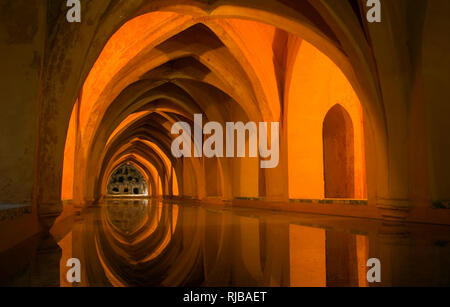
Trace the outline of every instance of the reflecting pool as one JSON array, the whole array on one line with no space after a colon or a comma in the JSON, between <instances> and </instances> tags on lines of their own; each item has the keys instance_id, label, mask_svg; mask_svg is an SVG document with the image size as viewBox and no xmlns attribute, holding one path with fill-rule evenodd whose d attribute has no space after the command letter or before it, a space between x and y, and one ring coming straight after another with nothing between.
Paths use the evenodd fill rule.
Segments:
<instances>
[{"instance_id":1,"label":"reflecting pool","mask_svg":"<svg viewBox=\"0 0 450 307\"><path fill-rule=\"evenodd\" d=\"M141 200L115 200L78 212L68 209L56 222L50 236L31 239L20 246L0 255L3 275L0 280L2 285L25 286L277 286L351 286L355 287L380 286L450 286L450 226L408 224L392 225L382 221L240 208L199 205L184 203ZM381 265L381 283L369 283L367 277L367 261L372 258L380 259ZM67 261L73 258L79 258L81 282L72 284L67 281Z\"/></svg>"}]
</instances>

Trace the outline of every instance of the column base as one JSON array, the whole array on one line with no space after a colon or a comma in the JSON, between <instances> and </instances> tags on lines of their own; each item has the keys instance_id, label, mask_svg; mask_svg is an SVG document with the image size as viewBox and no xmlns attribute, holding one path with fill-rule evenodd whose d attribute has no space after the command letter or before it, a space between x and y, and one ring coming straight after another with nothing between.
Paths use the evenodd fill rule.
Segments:
<instances>
[{"instance_id":1,"label":"column base","mask_svg":"<svg viewBox=\"0 0 450 307\"><path fill-rule=\"evenodd\" d=\"M377 206L383 219L384 220L395 223L400 222L404 222L412 208L412 203L408 200L399 200L377 199Z\"/></svg>"},{"instance_id":2,"label":"column base","mask_svg":"<svg viewBox=\"0 0 450 307\"><path fill-rule=\"evenodd\" d=\"M40 203L38 206L38 214L39 220L41 224L44 229L44 231L49 231L58 217L62 213L63 205L61 201L57 201L59 202L49 203Z\"/></svg>"}]
</instances>

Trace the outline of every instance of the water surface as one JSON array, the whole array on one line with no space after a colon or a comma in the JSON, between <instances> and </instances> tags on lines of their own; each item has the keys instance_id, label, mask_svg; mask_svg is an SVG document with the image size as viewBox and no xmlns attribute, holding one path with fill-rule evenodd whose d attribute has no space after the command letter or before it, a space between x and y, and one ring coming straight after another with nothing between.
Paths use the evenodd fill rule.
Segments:
<instances>
[{"instance_id":1,"label":"water surface","mask_svg":"<svg viewBox=\"0 0 450 307\"><path fill-rule=\"evenodd\" d=\"M239 208L191 205L187 203L163 203L159 201L137 200L117 200L83 210L80 214L67 210L57 221L52 231L52 237L33 239L0 256L0 260L3 265L7 262L10 267L10 275L0 279L2 285L29 286L251 286L361 286L450 286L450 227L444 226L411 224L391 225L381 221ZM67 282L67 259L76 258L81 262L81 284L71 284ZM381 260L381 283L369 284L366 276L369 269L365 265L370 257ZM27 262L16 255L33 254Z\"/></svg>"}]
</instances>

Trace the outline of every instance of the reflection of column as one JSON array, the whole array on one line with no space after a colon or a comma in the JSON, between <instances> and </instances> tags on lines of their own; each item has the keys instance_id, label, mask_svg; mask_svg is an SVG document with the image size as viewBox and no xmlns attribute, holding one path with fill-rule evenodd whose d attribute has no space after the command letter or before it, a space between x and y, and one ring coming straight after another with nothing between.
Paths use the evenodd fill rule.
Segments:
<instances>
[{"instance_id":1,"label":"reflection of column","mask_svg":"<svg viewBox=\"0 0 450 307\"><path fill-rule=\"evenodd\" d=\"M368 287L369 285L367 279L367 273L368 269L366 266L367 262L370 257L369 256L369 237L361 235L356 235L357 262L358 274L359 283L359 287Z\"/></svg>"},{"instance_id":2,"label":"reflection of column","mask_svg":"<svg viewBox=\"0 0 450 307\"><path fill-rule=\"evenodd\" d=\"M0 253L0 287L7 287L16 286L23 287L30 286L33 261L40 241L40 236L38 235L28 239L22 243L6 250Z\"/></svg>"},{"instance_id":3,"label":"reflection of column","mask_svg":"<svg viewBox=\"0 0 450 307\"><path fill-rule=\"evenodd\" d=\"M264 270L264 286L289 286L290 273L289 260L289 224L266 223L262 238L264 241L264 248L263 252L266 256L263 266Z\"/></svg>"},{"instance_id":4,"label":"reflection of column","mask_svg":"<svg viewBox=\"0 0 450 307\"><path fill-rule=\"evenodd\" d=\"M432 244L430 244L431 260L428 260L429 265L429 269L430 275L433 274L433 286L444 287L448 287L450 284L450 244L447 237L447 241L440 241L428 242Z\"/></svg>"},{"instance_id":5,"label":"reflection of column","mask_svg":"<svg viewBox=\"0 0 450 307\"><path fill-rule=\"evenodd\" d=\"M327 278L327 286L332 287L337 287L348 286L355 287L359 285L358 276L358 271L356 243L355 235L343 232L333 231L326 231L326 256Z\"/></svg>"},{"instance_id":6,"label":"reflection of column","mask_svg":"<svg viewBox=\"0 0 450 307\"><path fill-rule=\"evenodd\" d=\"M381 263L381 283L376 283L370 284L371 287L378 286L390 287L391 286L399 286L399 282L402 277L395 273L403 271L400 275L405 273L405 266L408 266L409 251L413 242L412 242L410 234L404 224L400 223L390 223L384 222L378 232L371 237L370 253L370 257L379 259Z\"/></svg>"},{"instance_id":7,"label":"reflection of column","mask_svg":"<svg viewBox=\"0 0 450 307\"><path fill-rule=\"evenodd\" d=\"M231 267L232 272L231 274L232 282L231 286L236 286L255 287L260 285L258 280L255 279L253 275L254 271L251 267L247 269L248 259L253 256L248 254L249 250L246 246L247 243L253 247L258 245L253 242L249 242L255 238L247 231L249 227L241 224L247 222L248 222L247 218L239 216L232 216L231 237L233 252L230 256L231 260ZM252 251L249 253L255 255Z\"/></svg>"},{"instance_id":8,"label":"reflection of column","mask_svg":"<svg viewBox=\"0 0 450 307\"><path fill-rule=\"evenodd\" d=\"M204 256L205 266L205 286L218 286L231 285L232 280L231 271L233 256L236 252L232 228L230 225L233 225L233 217L231 212L223 212L219 213L210 213L206 215L205 224Z\"/></svg>"},{"instance_id":9,"label":"reflection of column","mask_svg":"<svg viewBox=\"0 0 450 307\"><path fill-rule=\"evenodd\" d=\"M86 262L89 259L85 259L83 251L83 225L84 221L83 217L77 217L74 224L72 228L72 257L80 260L81 264L81 281L80 286L89 286L86 274ZM65 266L65 273L67 273L68 268ZM75 284L71 286L78 286ZM64 278L66 278L65 275L64 273Z\"/></svg>"},{"instance_id":10,"label":"reflection of column","mask_svg":"<svg viewBox=\"0 0 450 307\"><path fill-rule=\"evenodd\" d=\"M254 280L260 283L262 280L261 251L260 236L260 227L259 219L255 218L239 217L240 221L240 230L242 258L245 268Z\"/></svg>"},{"instance_id":11,"label":"reflection of column","mask_svg":"<svg viewBox=\"0 0 450 307\"><path fill-rule=\"evenodd\" d=\"M72 253L73 255L72 248L73 243L72 240L72 231L71 231L60 241L58 243L62 250L62 256L60 262L60 286L63 287L72 287L72 284L67 281L67 269L71 269L66 266L69 259L73 258Z\"/></svg>"},{"instance_id":12,"label":"reflection of column","mask_svg":"<svg viewBox=\"0 0 450 307\"><path fill-rule=\"evenodd\" d=\"M326 273L326 231L323 229L307 227L296 225L290 225L290 286L295 287L325 287L327 274Z\"/></svg>"},{"instance_id":13,"label":"reflection of column","mask_svg":"<svg viewBox=\"0 0 450 307\"><path fill-rule=\"evenodd\" d=\"M384 224L376 236L371 238L370 253L370 257L378 258L381 262L381 283L377 284L371 284L371 286L391 286L395 287L408 286L435 286L436 273L446 266L438 266L437 270L432 269L436 265L434 257L436 249L431 239L427 238L422 238L420 233L413 235L409 233L407 228L401 225L392 225Z\"/></svg>"},{"instance_id":14,"label":"reflection of column","mask_svg":"<svg viewBox=\"0 0 450 307\"><path fill-rule=\"evenodd\" d=\"M60 287L60 267L59 265L61 257L61 249L53 238L53 237L47 235L43 237L43 238L38 248L34 262L32 274L32 286L41 287Z\"/></svg>"}]
</instances>

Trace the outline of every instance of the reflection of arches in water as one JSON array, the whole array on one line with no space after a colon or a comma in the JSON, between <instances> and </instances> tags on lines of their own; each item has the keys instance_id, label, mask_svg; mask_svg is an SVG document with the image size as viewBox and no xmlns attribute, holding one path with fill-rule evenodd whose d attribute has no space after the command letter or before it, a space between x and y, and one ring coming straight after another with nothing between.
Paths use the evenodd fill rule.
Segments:
<instances>
[{"instance_id":1,"label":"reflection of arches in water","mask_svg":"<svg viewBox=\"0 0 450 307\"><path fill-rule=\"evenodd\" d=\"M148 214L147 209L147 202L129 202L127 203L119 203L112 205L106 207L106 212L108 216L110 223L119 231L125 234L129 234L140 228L146 220Z\"/></svg>"},{"instance_id":2,"label":"reflection of arches in water","mask_svg":"<svg viewBox=\"0 0 450 307\"><path fill-rule=\"evenodd\" d=\"M121 219L124 211L134 206L139 210L147 205L131 201L115 201L96 209L95 214L89 214L83 221L88 227L80 227L83 231L83 249L86 257L80 260L87 266L86 275L88 285L141 286L288 286L334 286L365 285L366 272L365 263L368 258L368 241L362 237L346 232L328 231L329 226L322 228L315 228L293 224L290 219L273 221L265 215L230 212L194 206L180 206L158 202L149 202L144 214L145 218L134 230L125 232L111 222L111 218Z\"/></svg>"},{"instance_id":3,"label":"reflection of arches in water","mask_svg":"<svg viewBox=\"0 0 450 307\"><path fill-rule=\"evenodd\" d=\"M174 264L193 256L192 263L187 262L186 272L188 273L200 267L196 254L188 251L183 255L178 254L185 243L191 249L198 250L199 244L192 244L188 241L199 239L186 237L185 233L179 230L179 224L181 223L179 207L146 200L119 200L110 201L92 216L91 221L101 221L94 223L94 236L89 230L84 233L86 245L94 248L85 249L88 254L88 269L94 280L103 278L103 282L116 286L139 285L154 286L163 285L164 280L171 279L171 285L176 286L178 282L183 282L183 276L178 279L173 276L169 278L160 272L169 270ZM185 277L188 281L191 275ZM175 261L178 257L181 261Z\"/></svg>"},{"instance_id":4,"label":"reflection of arches in water","mask_svg":"<svg viewBox=\"0 0 450 307\"><path fill-rule=\"evenodd\" d=\"M354 151L354 131L351 118L347 111L340 105L335 105L328 113L325 118L323 125L324 161L325 198L353 198L355 194L355 183L354 166L355 162Z\"/></svg>"}]
</instances>

